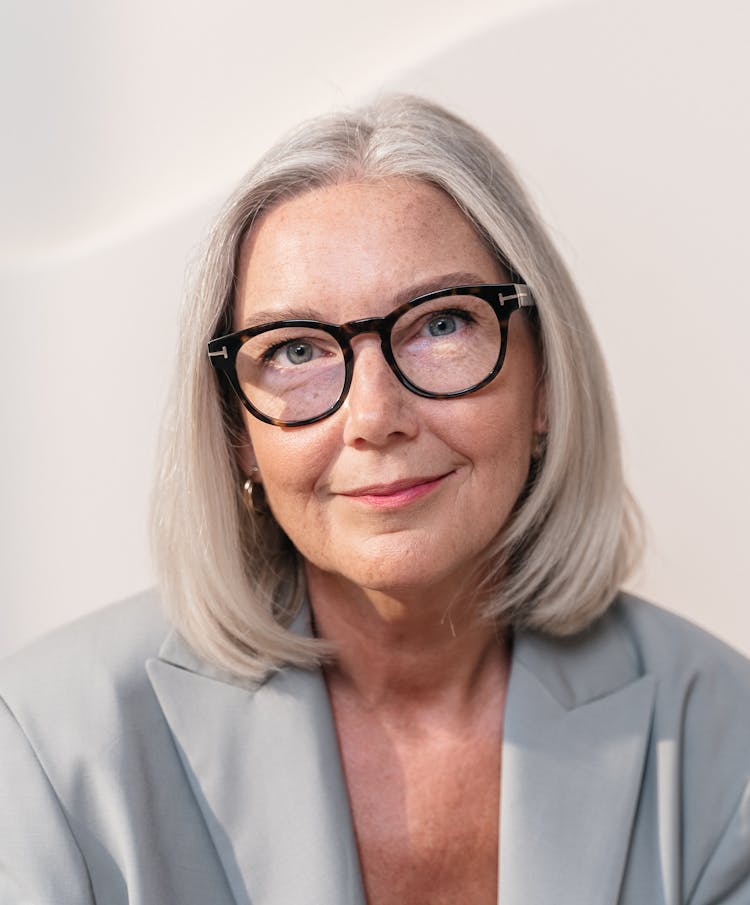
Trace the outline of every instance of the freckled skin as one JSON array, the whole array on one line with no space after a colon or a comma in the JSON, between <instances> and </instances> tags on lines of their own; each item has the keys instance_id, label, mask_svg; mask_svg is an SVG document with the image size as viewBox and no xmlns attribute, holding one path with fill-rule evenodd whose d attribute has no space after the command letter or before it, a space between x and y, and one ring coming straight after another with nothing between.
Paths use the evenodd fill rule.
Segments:
<instances>
[{"instance_id":1,"label":"freckled skin","mask_svg":"<svg viewBox=\"0 0 750 905\"><path fill-rule=\"evenodd\" d=\"M507 518L527 476L532 432L543 422L538 391L538 365L532 340L521 313L511 317L508 354L500 376L475 395L452 400L423 399L407 391L390 372L374 335L356 338L353 385L342 409L320 423L288 430L263 423L243 413L251 444L242 454L245 468L257 463L272 511L313 570L334 579L342 591L347 584L408 598L439 587L446 594L458 584ZM336 323L389 313L398 292L422 280L459 271L475 273L482 283L503 282L508 278L451 200L441 191L425 183L394 179L373 183L347 183L308 192L269 211L255 227L242 248L236 304L236 325L254 311L290 307L314 308L320 319ZM447 473L439 489L412 505L394 512L371 511L356 506L339 491L367 484Z\"/></svg>"}]
</instances>

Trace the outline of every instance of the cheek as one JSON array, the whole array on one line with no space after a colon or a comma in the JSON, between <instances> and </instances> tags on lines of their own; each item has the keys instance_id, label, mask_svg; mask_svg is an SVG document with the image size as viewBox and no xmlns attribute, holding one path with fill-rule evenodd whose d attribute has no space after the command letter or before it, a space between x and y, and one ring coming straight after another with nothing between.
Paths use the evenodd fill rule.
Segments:
<instances>
[{"instance_id":1,"label":"cheek","mask_svg":"<svg viewBox=\"0 0 750 905\"><path fill-rule=\"evenodd\" d=\"M296 431L287 431L271 426L266 430L262 429L252 431L253 450L268 505L274 517L292 543L305 559L318 563L330 562L330 545L336 542L335 523L331 523L330 514L317 492L322 476L326 474L337 449L331 439L324 431L315 431L312 426Z\"/></svg>"},{"instance_id":2,"label":"cheek","mask_svg":"<svg viewBox=\"0 0 750 905\"><path fill-rule=\"evenodd\" d=\"M496 424L487 424L486 442L482 447L480 453L481 458L477 465L481 469L484 482L490 485L489 490L495 497L499 495L514 502L523 487L528 475L531 449L530 435L525 426L517 423L499 420Z\"/></svg>"},{"instance_id":3,"label":"cheek","mask_svg":"<svg viewBox=\"0 0 750 905\"><path fill-rule=\"evenodd\" d=\"M471 463L476 505L484 511L493 510L502 520L508 515L525 485L530 468L532 435L534 423L533 394L523 394L519 397L497 394L484 405L472 406L471 418L450 418L450 445Z\"/></svg>"},{"instance_id":4,"label":"cheek","mask_svg":"<svg viewBox=\"0 0 750 905\"><path fill-rule=\"evenodd\" d=\"M511 391L509 384L499 382L496 386L490 385L485 392L451 402L442 401L441 421L444 435L449 443L469 457L483 460L494 459L509 464L517 460L523 460L530 453L535 414L534 408L535 396L533 389L526 389L526 383L517 391Z\"/></svg>"},{"instance_id":5,"label":"cheek","mask_svg":"<svg viewBox=\"0 0 750 905\"><path fill-rule=\"evenodd\" d=\"M257 421L257 425L248 425L253 462L259 469L258 479L263 483L267 498L273 509L281 515L291 506L295 508L308 505L315 500L315 487L328 465L334 453L330 437L323 431L312 426L301 429L284 429Z\"/></svg>"}]
</instances>

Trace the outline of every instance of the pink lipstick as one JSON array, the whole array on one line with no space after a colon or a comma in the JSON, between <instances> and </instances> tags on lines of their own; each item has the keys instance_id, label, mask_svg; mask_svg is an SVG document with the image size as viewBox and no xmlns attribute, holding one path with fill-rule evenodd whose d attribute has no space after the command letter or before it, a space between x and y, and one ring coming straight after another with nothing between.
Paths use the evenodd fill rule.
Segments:
<instances>
[{"instance_id":1,"label":"pink lipstick","mask_svg":"<svg viewBox=\"0 0 750 905\"><path fill-rule=\"evenodd\" d=\"M370 507L384 509L394 509L406 506L427 495L439 486L451 472L443 475L411 478L385 484L378 484L365 486L340 494Z\"/></svg>"}]
</instances>

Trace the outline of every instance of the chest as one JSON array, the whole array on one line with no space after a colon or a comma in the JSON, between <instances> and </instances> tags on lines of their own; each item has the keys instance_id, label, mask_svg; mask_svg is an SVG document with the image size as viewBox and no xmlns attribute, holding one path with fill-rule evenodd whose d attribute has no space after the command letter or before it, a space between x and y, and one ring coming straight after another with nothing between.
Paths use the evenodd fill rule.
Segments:
<instances>
[{"instance_id":1,"label":"chest","mask_svg":"<svg viewBox=\"0 0 750 905\"><path fill-rule=\"evenodd\" d=\"M463 901L478 905L497 902L498 833L500 782L500 723L494 732L478 732L462 738L449 735L397 737L376 727L339 727L339 738L368 905L408 905L426 902L439 905Z\"/></svg>"}]
</instances>

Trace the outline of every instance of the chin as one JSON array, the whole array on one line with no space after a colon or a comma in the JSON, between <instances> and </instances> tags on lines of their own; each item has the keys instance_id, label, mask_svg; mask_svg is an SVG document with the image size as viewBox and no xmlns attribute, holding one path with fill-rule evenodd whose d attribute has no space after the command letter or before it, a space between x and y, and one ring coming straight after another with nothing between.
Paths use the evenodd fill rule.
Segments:
<instances>
[{"instance_id":1,"label":"chin","mask_svg":"<svg viewBox=\"0 0 750 905\"><path fill-rule=\"evenodd\" d=\"M436 591L442 597L454 587L459 594L462 588L471 587L477 572L477 555L452 559L432 543L428 542L415 548L396 543L393 548L384 550L381 544L377 550L363 550L346 558L338 569L334 564L316 568L364 590L402 598L427 595L434 596ZM443 568L435 568L442 561Z\"/></svg>"}]
</instances>

